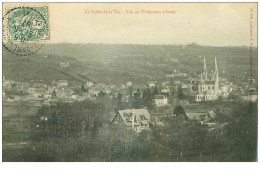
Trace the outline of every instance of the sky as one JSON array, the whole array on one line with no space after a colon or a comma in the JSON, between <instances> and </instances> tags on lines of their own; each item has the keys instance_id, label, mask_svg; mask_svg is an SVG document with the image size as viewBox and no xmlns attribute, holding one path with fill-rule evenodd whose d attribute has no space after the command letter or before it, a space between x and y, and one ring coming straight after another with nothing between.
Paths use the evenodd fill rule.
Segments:
<instances>
[{"instance_id":1,"label":"sky","mask_svg":"<svg viewBox=\"0 0 260 179\"><path fill-rule=\"evenodd\" d=\"M49 7L50 35L50 43L101 43L124 44L182 44L197 43L201 45L218 46L250 46L250 22L252 22L252 38L253 45L257 46L257 3L57 3L41 4L28 4L28 6L40 6L45 5ZM250 19L250 8L253 8L253 19ZM4 7L15 6L20 4L4 4ZM162 13L151 14L146 11L158 11ZM103 11L100 15L91 11ZM113 12L105 15L104 10ZM128 14L126 10L135 12L132 14ZM142 13L143 9L147 13ZM120 14L114 12L120 11ZM169 11L175 13L168 13ZM162 12L167 11L167 13Z\"/></svg>"}]
</instances>

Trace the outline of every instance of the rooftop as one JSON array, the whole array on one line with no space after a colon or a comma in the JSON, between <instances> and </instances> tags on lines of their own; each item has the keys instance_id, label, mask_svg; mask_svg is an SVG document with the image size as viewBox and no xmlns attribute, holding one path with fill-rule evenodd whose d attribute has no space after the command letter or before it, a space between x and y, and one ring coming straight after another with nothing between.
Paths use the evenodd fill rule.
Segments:
<instances>
[{"instance_id":1,"label":"rooftop","mask_svg":"<svg viewBox=\"0 0 260 179\"><path fill-rule=\"evenodd\" d=\"M133 118L134 120L134 122L140 125L143 124L149 124L150 120L150 116L149 112L145 109L128 109L124 110L119 110L118 112L123 120L125 121L123 122L132 121Z\"/></svg>"},{"instance_id":2,"label":"rooftop","mask_svg":"<svg viewBox=\"0 0 260 179\"><path fill-rule=\"evenodd\" d=\"M155 95L154 99L164 99L167 98L163 95Z\"/></svg>"}]
</instances>

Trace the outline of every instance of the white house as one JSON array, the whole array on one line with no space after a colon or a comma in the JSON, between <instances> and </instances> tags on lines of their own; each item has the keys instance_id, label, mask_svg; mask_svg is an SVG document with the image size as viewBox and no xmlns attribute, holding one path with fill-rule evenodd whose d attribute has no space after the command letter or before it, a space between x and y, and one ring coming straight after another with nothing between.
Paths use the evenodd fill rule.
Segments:
<instances>
[{"instance_id":1,"label":"white house","mask_svg":"<svg viewBox=\"0 0 260 179\"><path fill-rule=\"evenodd\" d=\"M145 109L128 109L124 110L118 110L118 111L112 121L113 124L118 124L122 123L126 125L131 128L138 133L145 129L149 129L150 120L150 116L149 112Z\"/></svg>"},{"instance_id":2,"label":"white house","mask_svg":"<svg viewBox=\"0 0 260 179\"><path fill-rule=\"evenodd\" d=\"M127 81L129 82L126 82L126 87L128 88L132 86L132 82L131 81Z\"/></svg>"},{"instance_id":3,"label":"white house","mask_svg":"<svg viewBox=\"0 0 260 179\"><path fill-rule=\"evenodd\" d=\"M168 104L168 100L166 96L162 95L155 95L155 99L154 97L153 101L156 106L163 106Z\"/></svg>"},{"instance_id":4,"label":"white house","mask_svg":"<svg viewBox=\"0 0 260 179\"><path fill-rule=\"evenodd\" d=\"M60 62L60 66L61 68L65 68L70 66L70 63L68 62Z\"/></svg>"},{"instance_id":5,"label":"white house","mask_svg":"<svg viewBox=\"0 0 260 179\"><path fill-rule=\"evenodd\" d=\"M149 87L155 87L156 85L156 81L148 81L147 84Z\"/></svg>"},{"instance_id":6,"label":"white house","mask_svg":"<svg viewBox=\"0 0 260 179\"><path fill-rule=\"evenodd\" d=\"M161 91L162 94L167 95L169 96L171 92L170 88L167 86L166 86L162 88Z\"/></svg>"},{"instance_id":7,"label":"white house","mask_svg":"<svg viewBox=\"0 0 260 179\"><path fill-rule=\"evenodd\" d=\"M95 84L91 81L87 81L86 84L87 87L91 87Z\"/></svg>"},{"instance_id":8,"label":"white house","mask_svg":"<svg viewBox=\"0 0 260 179\"><path fill-rule=\"evenodd\" d=\"M58 83L57 83L59 87L67 87L68 85L68 81L66 80L58 80Z\"/></svg>"}]
</instances>

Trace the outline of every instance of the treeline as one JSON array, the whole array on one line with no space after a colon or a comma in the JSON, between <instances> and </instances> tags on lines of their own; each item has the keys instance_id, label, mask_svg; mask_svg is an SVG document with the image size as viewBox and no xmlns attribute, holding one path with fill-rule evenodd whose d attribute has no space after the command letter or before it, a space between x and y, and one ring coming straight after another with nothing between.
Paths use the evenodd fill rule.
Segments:
<instances>
[{"instance_id":1,"label":"treeline","mask_svg":"<svg viewBox=\"0 0 260 179\"><path fill-rule=\"evenodd\" d=\"M104 104L88 101L68 103L60 103L54 106L41 108L36 116L31 119L30 128L30 144L25 148L19 150L19 155L16 154L16 158L11 159L5 154L9 151L3 151L3 160L6 161L103 161L185 161L256 161L257 151L257 103L242 103L234 102L234 111L228 115L221 115L221 121L227 121L227 126L210 131L207 127L197 122L188 121L181 117L163 119L165 126L154 126L147 131L143 131L137 134L123 124L121 125L112 125L108 116ZM178 113L183 110L179 107L172 112Z\"/></svg>"}]
</instances>

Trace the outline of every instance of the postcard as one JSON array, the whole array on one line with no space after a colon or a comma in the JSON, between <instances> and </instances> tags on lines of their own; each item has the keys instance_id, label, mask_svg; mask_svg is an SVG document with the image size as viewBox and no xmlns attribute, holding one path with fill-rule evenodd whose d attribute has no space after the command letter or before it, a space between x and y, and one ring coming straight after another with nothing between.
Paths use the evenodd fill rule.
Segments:
<instances>
[{"instance_id":1,"label":"postcard","mask_svg":"<svg viewBox=\"0 0 260 179\"><path fill-rule=\"evenodd\" d=\"M258 85L257 3L50 3L5 3L2 9L2 90L2 162L257 162L258 121L257 117Z\"/></svg>"}]
</instances>

